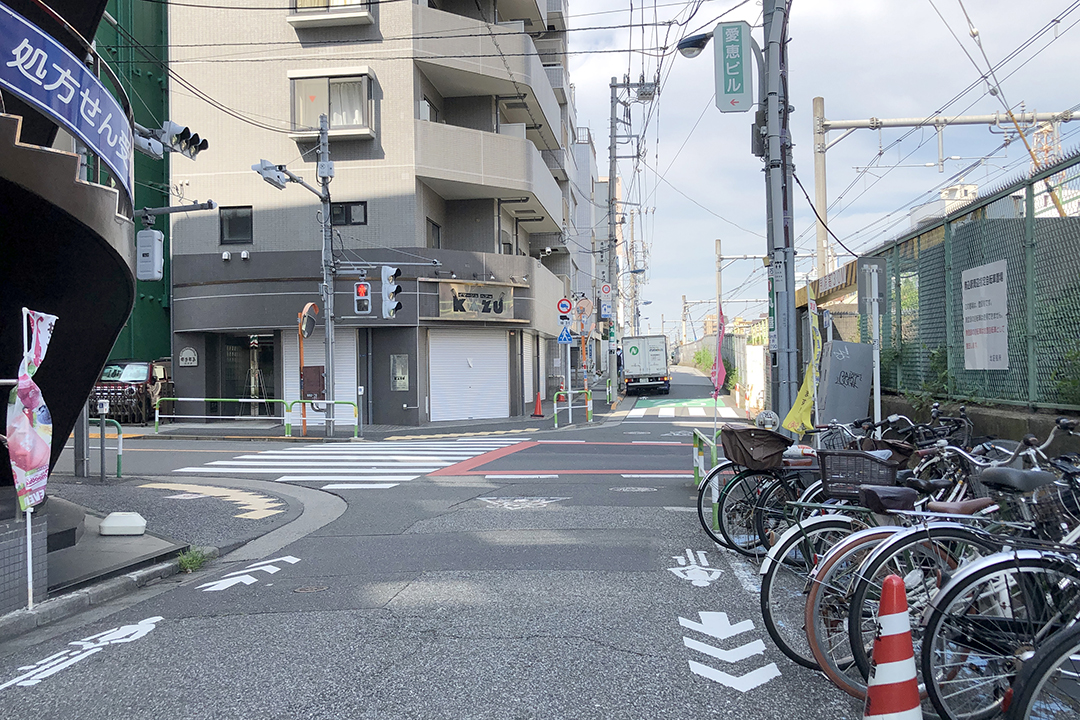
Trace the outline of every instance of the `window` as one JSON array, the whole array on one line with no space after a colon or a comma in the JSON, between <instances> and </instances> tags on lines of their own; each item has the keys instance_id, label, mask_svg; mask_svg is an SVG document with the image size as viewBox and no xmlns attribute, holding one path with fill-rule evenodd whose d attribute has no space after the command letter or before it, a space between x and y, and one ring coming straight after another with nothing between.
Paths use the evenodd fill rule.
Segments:
<instances>
[{"instance_id":1,"label":"window","mask_svg":"<svg viewBox=\"0 0 1080 720\"><path fill-rule=\"evenodd\" d=\"M323 10L341 7L356 6L366 7L369 0L296 0L295 5L295 9L299 11L308 10Z\"/></svg>"},{"instance_id":2,"label":"window","mask_svg":"<svg viewBox=\"0 0 1080 720\"><path fill-rule=\"evenodd\" d=\"M441 248L441 227L430 219L427 219L427 230L428 248L438 249Z\"/></svg>"},{"instance_id":3,"label":"window","mask_svg":"<svg viewBox=\"0 0 1080 720\"><path fill-rule=\"evenodd\" d=\"M332 226L367 225L367 201L359 201L361 202L343 203L331 203L331 222Z\"/></svg>"},{"instance_id":4,"label":"window","mask_svg":"<svg viewBox=\"0 0 1080 720\"><path fill-rule=\"evenodd\" d=\"M287 22L296 29L373 24L374 19L370 9L368 0L295 0L293 4L294 12L287 16Z\"/></svg>"},{"instance_id":5,"label":"window","mask_svg":"<svg viewBox=\"0 0 1080 720\"><path fill-rule=\"evenodd\" d=\"M252 221L252 207L219 207L220 229L220 244L240 244L253 242Z\"/></svg>"},{"instance_id":6,"label":"window","mask_svg":"<svg viewBox=\"0 0 1080 720\"><path fill-rule=\"evenodd\" d=\"M427 97L423 97L420 106L421 106L420 119L435 122L439 122L439 110Z\"/></svg>"},{"instance_id":7,"label":"window","mask_svg":"<svg viewBox=\"0 0 1080 720\"><path fill-rule=\"evenodd\" d=\"M370 77L366 75L347 77L306 77L293 79L293 111L292 122L294 133L317 133L320 123L320 115L328 115L331 135L347 136L354 135L370 137L371 113Z\"/></svg>"}]
</instances>

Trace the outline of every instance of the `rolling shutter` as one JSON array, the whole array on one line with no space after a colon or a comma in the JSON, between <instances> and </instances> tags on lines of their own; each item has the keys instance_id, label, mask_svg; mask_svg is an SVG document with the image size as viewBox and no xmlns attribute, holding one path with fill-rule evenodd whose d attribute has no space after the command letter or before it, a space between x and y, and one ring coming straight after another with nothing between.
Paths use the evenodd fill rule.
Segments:
<instances>
[{"instance_id":1,"label":"rolling shutter","mask_svg":"<svg viewBox=\"0 0 1080 720\"><path fill-rule=\"evenodd\" d=\"M536 351L536 341L535 336L531 333L526 332L523 336L523 349L522 354L523 360L522 365L523 369L525 402L528 404L534 399L536 391L535 384L535 360L534 355Z\"/></svg>"},{"instance_id":2,"label":"rolling shutter","mask_svg":"<svg viewBox=\"0 0 1080 720\"><path fill-rule=\"evenodd\" d=\"M431 421L495 418L509 417L509 352L507 332L502 330L451 330L431 329L429 333L429 371L431 391Z\"/></svg>"}]
</instances>

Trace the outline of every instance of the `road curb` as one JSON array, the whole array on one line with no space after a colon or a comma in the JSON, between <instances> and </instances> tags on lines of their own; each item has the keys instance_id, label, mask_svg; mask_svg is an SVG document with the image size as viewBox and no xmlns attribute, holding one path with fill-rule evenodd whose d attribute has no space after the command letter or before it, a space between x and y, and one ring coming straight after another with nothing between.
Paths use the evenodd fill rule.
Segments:
<instances>
[{"instance_id":1,"label":"road curb","mask_svg":"<svg viewBox=\"0 0 1080 720\"><path fill-rule=\"evenodd\" d=\"M24 609L0 616L0 642L5 642L44 626L74 615L86 609L97 606L131 593L156 581L180 573L179 561L175 558L148 567L133 571L45 601L35 606L32 610ZM219 557L219 549L212 547L197 548L210 560Z\"/></svg>"}]
</instances>

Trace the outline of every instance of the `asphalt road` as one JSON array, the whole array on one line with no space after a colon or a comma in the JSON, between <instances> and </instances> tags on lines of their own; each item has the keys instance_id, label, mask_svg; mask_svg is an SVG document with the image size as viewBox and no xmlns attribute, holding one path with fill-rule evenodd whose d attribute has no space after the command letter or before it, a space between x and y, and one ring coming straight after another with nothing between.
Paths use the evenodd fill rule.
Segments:
<instances>
[{"instance_id":1,"label":"asphalt road","mask_svg":"<svg viewBox=\"0 0 1080 720\"><path fill-rule=\"evenodd\" d=\"M772 645L759 619L755 567L709 542L696 522L688 436L693 427L711 427L712 419L681 414L671 417L650 416L503 439L494 449L397 445L379 477L404 469L409 480L333 482L288 470L252 472L295 444L166 441L167 449L147 440L125 448L125 471L148 478L229 486L296 488L338 496L348 505L337 518L267 554L240 553L0 646L0 698L7 718L599 718L719 718L827 720L861 717L861 709L819 676L786 660ZM708 380L680 373L667 401L707 397ZM278 482L276 472L310 479ZM252 465L206 465L220 460Z\"/></svg>"}]
</instances>

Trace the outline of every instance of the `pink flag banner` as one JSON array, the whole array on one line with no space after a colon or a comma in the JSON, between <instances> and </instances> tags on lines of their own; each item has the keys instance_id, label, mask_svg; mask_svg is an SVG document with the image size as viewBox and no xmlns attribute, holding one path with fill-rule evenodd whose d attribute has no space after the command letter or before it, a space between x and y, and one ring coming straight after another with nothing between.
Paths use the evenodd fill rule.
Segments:
<instances>
[{"instance_id":1,"label":"pink flag banner","mask_svg":"<svg viewBox=\"0 0 1080 720\"><path fill-rule=\"evenodd\" d=\"M10 392L7 410L7 437L9 457L21 510L25 511L44 500L51 453L52 427L51 415L33 378L45 355L57 317L24 309L24 332L26 320L30 321L29 342L19 367L18 384Z\"/></svg>"},{"instance_id":2,"label":"pink flag banner","mask_svg":"<svg viewBox=\"0 0 1080 720\"><path fill-rule=\"evenodd\" d=\"M714 399L718 397L722 390L726 376L726 372L721 355L722 342L725 330L725 319L722 312L718 312L717 343L714 362L711 372L712 383L714 388L713 395Z\"/></svg>"}]
</instances>

